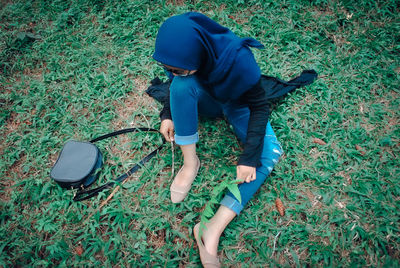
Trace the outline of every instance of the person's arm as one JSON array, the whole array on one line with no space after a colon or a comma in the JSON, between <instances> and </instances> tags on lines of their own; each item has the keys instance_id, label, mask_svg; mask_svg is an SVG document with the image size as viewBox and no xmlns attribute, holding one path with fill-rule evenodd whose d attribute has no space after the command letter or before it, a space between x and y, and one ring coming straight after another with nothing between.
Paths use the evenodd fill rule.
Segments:
<instances>
[{"instance_id":1,"label":"person's arm","mask_svg":"<svg viewBox=\"0 0 400 268\"><path fill-rule=\"evenodd\" d=\"M161 121L165 120L166 119L172 120L172 118L170 110L170 101L169 97L170 96L166 97L163 103L163 108L160 113L160 117ZM169 90L168 93L169 95Z\"/></svg>"},{"instance_id":2,"label":"person's arm","mask_svg":"<svg viewBox=\"0 0 400 268\"><path fill-rule=\"evenodd\" d=\"M161 124L160 128L160 132L165 138L168 142L170 142L174 140L174 126L170 110L170 103L169 94L168 95L164 100L163 104L163 108L160 113ZM169 89L168 92L169 93Z\"/></svg>"},{"instance_id":3,"label":"person's arm","mask_svg":"<svg viewBox=\"0 0 400 268\"><path fill-rule=\"evenodd\" d=\"M269 113L269 106L266 94L259 81L255 86L243 94L240 98L241 102L246 103L250 110L250 115L247 132L246 140L244 145L244 149L239 159L237 167L237 179L248 183L256 179L256 167L260 165L260 159L263 147L266 126L268 121Z\"/></svg>"},{"instance_id":4,"label":"person's arm","mask_svg":"<svg viewBox=\"0 0 400 268\"><path fill-rule=\"evenodd\" d=\"M250 117L248 125L247 135L246 140L244 145L244 149L239 159L238 164L239 165L254 167L254 168L260 165L260 159L263 147L264 138L265 134L266 126L268 122L269 112L269 105L265 90L261 87L260 82L248 91L243 94L240 98L241 102L248 104L250 111Z\"/></svg>"}]
</instances>

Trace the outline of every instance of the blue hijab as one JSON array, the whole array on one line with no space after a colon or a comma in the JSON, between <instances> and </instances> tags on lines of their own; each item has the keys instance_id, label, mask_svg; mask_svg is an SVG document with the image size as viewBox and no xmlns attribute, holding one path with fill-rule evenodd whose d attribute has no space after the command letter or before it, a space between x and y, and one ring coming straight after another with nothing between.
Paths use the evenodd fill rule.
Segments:
<instances>
[{"instance_id":1,"label":"blue hijab","mask_svg":"<svg viewBox=\"0 0 400 268\"><path fill-rule=\"evenodd\" d=\"M220 101L224 102L237 99L245 92L257 84L260 78L261 74L260 70L249 47L263 48L263 45L253 38L240 38L227 28L222 26L204 15L196 12L189 12L184 14L168 18L162 25L159 30L157 35L153 57L157 61L170 66L190 70L198 70L196 74L206 86L210 94Z\"/></svg>"}]
</instances>

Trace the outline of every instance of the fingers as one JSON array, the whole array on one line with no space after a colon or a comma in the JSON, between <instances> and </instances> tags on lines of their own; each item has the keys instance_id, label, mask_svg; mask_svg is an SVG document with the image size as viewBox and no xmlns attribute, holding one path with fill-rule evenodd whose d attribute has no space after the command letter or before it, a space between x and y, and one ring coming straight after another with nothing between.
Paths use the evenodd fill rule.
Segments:
<instances>
[{"instance_id":1,"label":"fingers","mask_svg":"<svg viewBox=\"0 0 400 268\"><path fill-rule=\"evenodd\" d=\"M245 183L243 182L249 183L255 180L256 178L256 169L252 167L249 167L240 165L238 166L237 167L237 180L241 180L237 183Z\"/></svg>"},{"instance_id":2,"label":"fingers","mask_svg":"<svg viewBox=\"0 0 400 268\"><path fill-rule=\"evenodd\" d=\"M236 178L237 184L241 184L245 181L242 177L242 175L241 171L240 166L237 166L236 171L237 178L236 176Z\"/></svg>"},{"instance_id":3,"label":"fingers","mask_svg":"<svg viewBox=\"0 0 400 268\"><path fill-rule=\"evenodd\" d=\"M163 133L162 133L167 141L169 142L174 141L174 134L173 130L169 130L167 131Z\"/></svg>"},{"instance_id":4,"label":"fingers","mask_svg":"<svg viewBox=\"0 0 400 268\"><path fill-rule=\"evenodd\" d=\"M169 135L168 131L163 129L160 129L160 133L164 136L165 140L169 142L171 141Z\"/></svg>"},{"instance_id":5,"label":"fingers","mask_svg":"<svg viewBox=\"0 0 400 268\"><path fill-rule=\"evenodd\" d=\"M243 182L249 183L255 180L256 179L255 174L251 174L253 175L250 175L246 177L244 178L246 179L243 179L239 177L238 177L235 179L239 181L236 183L240 184L245 183Z\"/></svg>"},{"instance_id":6,"label":"fingers","mask_svg":"<svg viewBox=\"0 0 400 268\"><path fill-rule=\"evenodd\" d=\"M172 128L171 127L168 131L169 141L174 141L174 129Z\"/></svg>"},{"instance_id":7,"label":"fingers","mask_svg":"<svg viewBox=\"0 0 400 268\"><path fill-rule=\"evenodd\" d=\"M257 180L256 179L256 172L254 172L251 177L250 180L251 181Z\"/></svg>"},{"instance_id":8,"label":"fingers","mask_svg":"<svg viewBox=\"0 0 400 268\"><path fill-rule=\"evenodd\" d=\"M160 133L165 137L166 141L170 142L173 141L174 141L174 126L172 120L166 119L161 122L160 131Z\"/></svg>"},{"instance_id":9,"label":"fingers","mask_svg":"<svg viewBox=\"0 0 400 268\"><path fill-rule=\"evenodd\" d=\"M245 178L246 183L250 183L250 182L255 180L256 178L255 173L250 174L246 179Z\"/></svg>"},{"instance_id":10,"label":"fingers","mask_svg":"<svg viewBox=\"0 0 400 268\"><path fill-rule=\"evenodd\" d=\"M166 140L166 141L170 142L173 141L173 130L172 132L167 130L166 131L162 131L162 132L160 131L164 137Z\"/></svg>"}]
</instances>

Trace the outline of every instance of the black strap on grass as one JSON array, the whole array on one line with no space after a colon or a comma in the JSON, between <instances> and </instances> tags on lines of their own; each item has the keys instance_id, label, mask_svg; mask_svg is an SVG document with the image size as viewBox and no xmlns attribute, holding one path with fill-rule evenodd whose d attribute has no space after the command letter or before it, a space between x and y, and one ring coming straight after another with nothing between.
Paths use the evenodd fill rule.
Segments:
<instances>
[{"instance_id":1,"label":"black strap on grass","mask_svg":"<svg viewBox=\"0 0 400 268\"><path fill-rule=\"evenodd\" d=\"M121 183L138 170L147 162L158 153L165 143L164 137L161 137L163 141L161 145L149 154L143 158L140 162L136 164L129 170L125 173L121 175L113 181L107 183L94 189L89 190L83 189L79 190L76 194L73 199L75 201L83 201L98 195L101 192L106 189L112 188L116 183ZM96 138L89 141L92 143L105 139L127 133L134 132L155 132L160 133L156 130L151 128L129 128L110 133Z\"/></svg>"}]
</instances>

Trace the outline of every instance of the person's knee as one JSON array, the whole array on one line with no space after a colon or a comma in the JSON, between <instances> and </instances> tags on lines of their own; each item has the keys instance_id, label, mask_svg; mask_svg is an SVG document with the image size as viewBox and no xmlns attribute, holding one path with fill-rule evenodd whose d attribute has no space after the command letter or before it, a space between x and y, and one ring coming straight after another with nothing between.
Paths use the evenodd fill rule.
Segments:
<instances>
[{"instance_id":1,"label":"person's knee","mask_svg":"<svg viewBox=\"0 0 400 268\"><path fill-rule=\"evenodd\" d=\"M275 136L270 136L266 135L266 137L264 140L263 150L261 156L261 160L262 164L268 160L271 160L274 165L283 153L283 151L280 144L276 138Z\"/></svg>"},{"instance_id":2,"label":"person's knee","mask_svg":"<svg viewBox=\"0 0 400 268\"><path fill-rule=\"evenodd\" d=\"M260 158L261 166L256 170L266 175L270 174L274 167L278 162L283 152L282 148L279 142L273 132L272 133L267 130L264 141L263 150Z\"/></svg>"},{"instance_id":3,"label":"person's knee","mask_svg":"<svg viewBox=\"0 0 400 268\"><path fill-rule=\"evenodd\" d=\"M247 131L250 113L248 106L238 105L234 103L227 103L223 105L223 113L224 115L232 126L235 133L241 142L245 143L247 134Z\"/></svg>"},{"instance_id":4,"label":"person's knee","mask_svg":"<svg viewBox=\"0 0 400 268\"><path fill-rule=\"evenodd\" d=\"M188 97L198 96L197 95L196 81L195 78L191 76L187 77L183 77L175 76L173 80L170 87L170 95L174 98L183 100L187 100Z\"/></svg>"}]
</instances>

